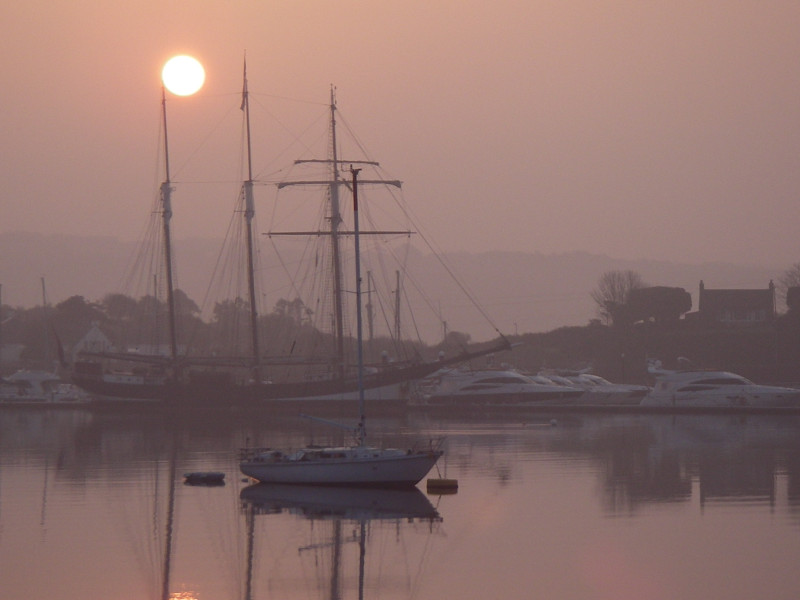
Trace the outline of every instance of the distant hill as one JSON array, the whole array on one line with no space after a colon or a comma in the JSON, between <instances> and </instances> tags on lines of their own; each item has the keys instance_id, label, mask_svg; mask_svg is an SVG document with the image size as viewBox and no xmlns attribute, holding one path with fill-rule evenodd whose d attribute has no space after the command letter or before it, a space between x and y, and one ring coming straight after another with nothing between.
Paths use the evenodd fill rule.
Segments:
<instances>
[{"instance_id":1,"label":"distant hill","mask_svg":"<svg viewBox=\"0 0 800 600\"><path fill-rule=\"evenodd\" d=\"M583 325L596 315L590 293L604 272L620 269L637 271L648 284L682 287L691 293L695 310L700 279L710 288L761 288L781 275L782 270L718 263L680 264L664 261L619 259L582 252L551 254L491 251L447 254L443 259L480 304L501 332L509 334L549 331L562 326ZM73 236L10 232L0 234L0 281L3 304L26 307L41 304L41 278L45 277L48 302L55 304L73 295L80 295L91 301L101 300L106 293L124 291L122 277L135 251L135 243L102 236ZM496 333L469 307L459 286L443 281L438 259L429 253L417 252L411 258L415 284L424 289L452 330L468 333L477 341L492 338ZM208 239L177 240L178 286L199 303L205 295L211 266L215 264L221 241ZM429 321L420 324L425 341L437 341L442 329L438 323ZM272 290L289 289L273 279L268 287ZM282 292L275 291L276 298L268 298L267 305L272 307ZM279 269L269 268L272 278Z\"/></svg>"}]
</instances>

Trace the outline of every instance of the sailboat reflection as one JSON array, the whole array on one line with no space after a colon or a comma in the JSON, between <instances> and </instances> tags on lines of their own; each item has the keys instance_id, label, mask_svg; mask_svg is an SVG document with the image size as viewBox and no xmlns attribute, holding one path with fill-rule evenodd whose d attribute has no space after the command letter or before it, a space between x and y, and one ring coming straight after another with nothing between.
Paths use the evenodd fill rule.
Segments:
<instances>
[{"instance_id":1,"label":"sailboat reflection","mask_svg":"<svg viewBox=\"0 0 800 600\"><path fill-rule=\"evenodd\" d=\"M425 495L418 488L402 489L391 489L289 485L256 484L243 489L240 495L248 524L248 552L246 600L252 600L252 583L254 538L253 529L255 515L268 515L289 514L313 521L328 521L333 523L331 538L323 544L313 544L299 548L300 552L325 549L332 553L329 592L330 599L340 600L344 597L342 588L344 579L341 574L344 544L349 541L359 542L358 599L364 600L367 542L375 525L379 523L388 523L397 528L417 522L432 524L442 522L441 516ZM350 522L358 526L356 534L352 539L342 537L342 525Z\"/></svg>"}]
</instances>

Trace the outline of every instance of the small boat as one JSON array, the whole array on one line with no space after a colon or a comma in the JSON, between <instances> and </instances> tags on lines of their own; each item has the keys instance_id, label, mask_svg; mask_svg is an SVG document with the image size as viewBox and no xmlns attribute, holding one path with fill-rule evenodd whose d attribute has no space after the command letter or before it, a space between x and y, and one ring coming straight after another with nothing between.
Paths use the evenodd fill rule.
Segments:
<instances>
[{"instance_id":1,"label":"small boat","mask_svg":"<svg viewBox=\"0 0 800 600\"><path fill-rule=\"evenodd\" d=\"M641 406L687 408L728 408L732 409L761 408L800 408L800 389L757 384L737 374L726 371L702 370L688 370L684 371L661 371L657 374L655 387L641 402Z\"/></svg>"},{"instance_id":2,"label":"small boat","mask_svg":"<svg viewBox=\"0 0 800 600\"><path fill-rule=\"evenodd\" d=\"M356 445L348 447L307 447L294 452L286 452L270 449L244 450L240 464L242 473L262 483L397 487L410 487L416 485L432 468L443 453L441 448L432 446L422 450L372 447L366 445L365 410L365 391L363 381L363 328L362 324L358 210L358 170L351 167L354 216L356 296L359 398L359 422L355 429Z\"/></svg>"},{"instance_id":3,"label":"small boat","mask_svg":"<svg viewBox=\"0 0 800 600\"><path fill-rule=\"evenodd\" d=\"M583 390L573 386L560 385L552 382L542 382L512 370L473 370L447 369L439 372L420 384L416 401L416 405L431 407L443 406L460 407L522 407L575 405L584 394Z\"/></svg>"},{"instance_id":4,"label":"small boat","mask_svg":"<svg viewBox=\"0 0 800 600\"><path fill-rule=\"evenodd\" d=\"M430 471L443 452L434 446L422 450L372 447L360 444L355 446L335 447L317 447L311 446L288 453L272 449L244 450L240 464L242 473L262 483L395 487L413 487Z\"/></svg>"}]
</instances>

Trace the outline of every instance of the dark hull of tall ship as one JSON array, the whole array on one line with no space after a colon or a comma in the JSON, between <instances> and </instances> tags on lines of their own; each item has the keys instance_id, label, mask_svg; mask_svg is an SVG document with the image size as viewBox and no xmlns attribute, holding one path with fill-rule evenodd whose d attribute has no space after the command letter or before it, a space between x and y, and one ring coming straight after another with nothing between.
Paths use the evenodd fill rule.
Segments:
<instances>
[{"instance_id":1,"label":"dark hull of tall ship","mask_svg":"<svg viewBox=\"0 0 800 600\"><path fill-rule=\"evenodd\" d=\"M299 407L311 404L330 406L345 402L349 407L358 398L359 382L357 378L334 378L275 383L269 382L238 383L223 372L198 372L188 374L184 380L178 381L164 377L148 377L125 374L105 373L100 362L78 362L73 367L72 382L93 395L114 402L124 400L153 401L173 406L252 407L268 403L273 406ZM445 366L471 359L507 347L503 345L489 350L462 354L449 359L394 367L390 366L363 376L363 387L370 400L385 407L406 405L407 398L403 388L414 381L428 376Z\"/></svg>"}]
</instances>

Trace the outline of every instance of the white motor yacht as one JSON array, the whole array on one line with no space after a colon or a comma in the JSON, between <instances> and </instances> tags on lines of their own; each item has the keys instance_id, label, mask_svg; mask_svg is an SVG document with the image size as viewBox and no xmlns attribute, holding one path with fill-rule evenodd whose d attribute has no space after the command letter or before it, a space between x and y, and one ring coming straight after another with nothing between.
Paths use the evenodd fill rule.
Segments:
<instances>
[{"instance_id":1,"label":"white motor yacht","mask_svg":"<svg viewBox=\"0 0 800 600\"><path fill-rule=\"evenodd\" d=\"M575 373L561 376L569 385L585 390L579 402L586 405L621 406L639 405L644 397L649 393L651 388L644 385L613 383L600 376L589 373Z\"/></svg>"},{"instance_id":2,"label":"white motor yacht","mask_svg":"<svg viewBox=\"0 0 800 600\"><path fill-rule=\"evenodd\" d=\"M663 372L658 373L655 387L641 402L641 406L709 408L800 408L800 389L757 384L739 375L725 371L689 370L685 371Z\"/></svg>"},{"instance_id":3,"label":"white motor yacht","mask_svg":"<svg viewBox=\"0 0 800 600\"><path fill-rule=\"evenodd\" d=\"M552 382L542 382L512 370L470 370L451 369L438 372L420 384L415 403L424 406L454 406L513 407L538 406L559 406L576 404L578 400L583 394L583 390L571 386L559 385Z\"/></svg>"}]
</instances>

